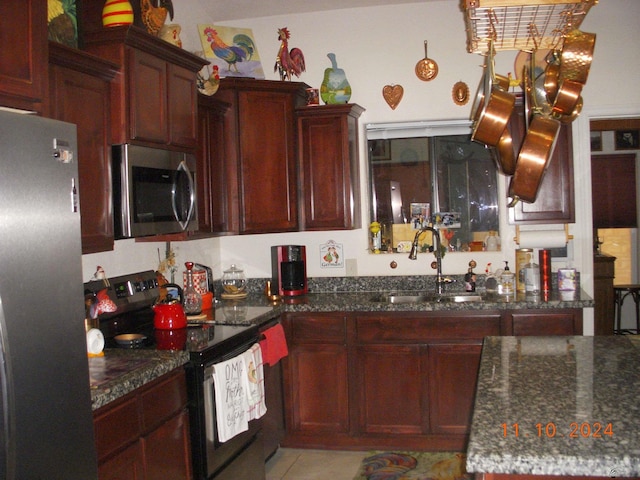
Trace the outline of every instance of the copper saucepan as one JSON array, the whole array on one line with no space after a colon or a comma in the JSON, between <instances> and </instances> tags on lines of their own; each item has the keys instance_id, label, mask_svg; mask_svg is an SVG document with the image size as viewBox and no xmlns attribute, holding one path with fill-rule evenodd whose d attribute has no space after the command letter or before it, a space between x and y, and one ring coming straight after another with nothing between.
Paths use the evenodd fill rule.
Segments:
<instances>
[{"instance_id":1,"label":"copper saucepan","mask_svg":"<svg viewBox=\"0 0 640 480\"><path fill-rule=\"evenodd\" d=\"M581 98L581 93L583 86L583 84L574 80L564 79L561 83L556 96L552 109L552 114L557 118L567 115L572 115L575 111L579 101Z\"/></svg>"},{"instance_id":2,"label":"copper saucepan","mask_svg":"<svg viewBox=\"0 0 640 480\"><path fill-rule=\"evenodd\" d=\"M514 152L512 137L509 127L505 128L496 148L495 154L497 158L495 158L498 168L504 175L513 175L516 168L516 159Z\"/></svg>"},{"instance_id":3,"label":"copper saucepan","mask_svg":"<svg viewBox=\"0 0 640 480\"><path fill-rule=\"evenodd\" d=\"M516 164L515 172L510 182L509 194L513 199L512 205L519 200L530 203L535 203L543 177L554 151L560 128L560 121L547 115L534 115L520 150Z\"/></svg>"},{"instance_id":4,"label":"copper saucepan","mask_svg":"<svg viewBox=\"0 0 640 480\"><path fill-rule=\"evenodd\" d=\"M574 29L565 35L561 56L560 67L560 79L568 79L576 81L584 85L586 83L592 61L596 38L595 34L583 32L578 29Z\"/></svg>"}]
</instances>

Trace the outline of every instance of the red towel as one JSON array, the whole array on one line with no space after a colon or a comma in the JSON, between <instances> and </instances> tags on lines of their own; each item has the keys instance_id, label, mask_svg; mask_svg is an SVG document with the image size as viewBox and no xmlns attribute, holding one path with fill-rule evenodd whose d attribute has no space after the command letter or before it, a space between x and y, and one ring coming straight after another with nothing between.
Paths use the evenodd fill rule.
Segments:
<instances>
[{"instance_id":1,"label":"red towel","mask_svg":"<svg viewBox=\"0 0 640 480\"><path fill-rule=\"evenodd\" d=\"M286 357L288 354L288 349L284 332L283 326L279 323L264 331L263 334L264 338L259 341L262 353L263 363L266 365L274 365L282 358Z\"/></svg>"}]
</instances>

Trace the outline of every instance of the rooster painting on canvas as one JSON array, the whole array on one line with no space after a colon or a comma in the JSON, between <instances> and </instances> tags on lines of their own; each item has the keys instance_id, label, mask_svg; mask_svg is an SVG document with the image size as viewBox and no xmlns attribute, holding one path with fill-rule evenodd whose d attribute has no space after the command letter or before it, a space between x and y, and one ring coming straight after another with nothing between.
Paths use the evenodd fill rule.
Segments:
<instances>
[{"instance_id":1,"label":"rooster painting on canvas","mask_svg":"<svg viewBox=\"0 0 640 480\"><path fill-rule=\"evenodd\" d=\"M210 25L198 25L199 32L203 48L205 58L211 62L212 66L217 66L220 78L232 76L265 79L264 73L253 36L251 30L247 29Z\"/></svg>"}]
</instances>

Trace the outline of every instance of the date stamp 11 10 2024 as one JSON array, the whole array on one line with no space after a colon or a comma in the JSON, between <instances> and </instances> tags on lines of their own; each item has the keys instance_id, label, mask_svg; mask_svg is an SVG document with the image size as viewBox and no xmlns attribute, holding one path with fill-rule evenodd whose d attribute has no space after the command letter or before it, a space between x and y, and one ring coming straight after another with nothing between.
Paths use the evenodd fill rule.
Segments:
<instances>
[{"instance_id":1,"label":"date stamp 11 10 2024","mask_svg":"<svg viewBox=\"0 0 640 480\"><path fill-rule=\"evenodd\" d=\"M573 439L598 438L612 438L614 435L614 430L612 422L606 423L594 421L596 422L571 422L565 425L559 425L553 422L541 422L526 426L516 422L511 424L504 423L500 424L502 436L506 438L510 437L514 438L527 437L550 438L569 438Z\"/></svg>"}]
</instances>

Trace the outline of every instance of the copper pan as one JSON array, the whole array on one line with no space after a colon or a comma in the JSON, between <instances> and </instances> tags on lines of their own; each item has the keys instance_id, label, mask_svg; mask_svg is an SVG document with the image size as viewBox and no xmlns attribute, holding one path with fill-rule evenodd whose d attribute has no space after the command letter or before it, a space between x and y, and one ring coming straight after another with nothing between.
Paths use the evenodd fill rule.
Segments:
<instances>
[{"instance_id":1,"label":"copper pan","mask_svg":"<svg viewBox=\"0 0 640 480\"><path fill-rule=\"evenodd\" d=\"M489 98L483 102L483 107L473 131L472 140L490 146L497 146L509 120L515 104L515 97L512 93L507 92L496 86L492 86Z\"/></svg>"},{"instance_id":2,"label":"copper pan","mask_svg":"<svg viewBox=\"0 0 640 480\"><path fill-rule=\"evenodd\" d=\"M557 95L558 91L558 81L559 77L560 67L557 63L549 63L545 69L544 84L543 84L546 95L549 102L553 104Z\"/></svg>"},{"instance_id":3,"label":"copper pan","mask_svg":"<svg viewBox=\"0 0 640 480\"><path fill-rule=\"evenodd\" d=\"M510 183L509 194L513 199L512 205L519 200L530 203L535 203L539 189L550 159L554 151L560 128L560 121L549 116L543 115L534 115L520 150L516 164L515 172Z\"/></svg>"},{"instance_id":4,"label":"copper pan","mask_svg":"<svg viewBox=\"0 0 640 480\"><path fill-rule=\"evenodd\" d=\"M583 100L582 96L580 96L573 111L569 114L561 116L560 119L561 123L566 124L573 122L579 115L581 113L583 106Z\"/></svg>"},{"instance_id":5,"label":"copper pan","mask_svg":"<svg viewBox=\"0 0 640 480\"><path fill-rule=\"evenodd\" d=\"M572 115L575 111L579 101L581 98L581 93L583 84L573 80L563 79L561 83L552 108L552 115L557 118L567 115Z\"/></svg>"},{"instance_id":6,"label":"copper pan","mask_svg":"<svg viewBox=\"0 0 640 480\"><path fill-rule=\"evenodd\" d=\"M575 28L565 36L561 55L560 68L560 79L568 79L576 81L584 85L586 83L592 61L596 38L595 34L583 32Z\"/></svg>"},{"instance_id":7,"label":"copper pan","mask_svg":"<svg viewBox=\"0 0 640 480\"><path fill-rule=\"evenodd\" d=\"M516 166L516 159L514 153L513 143L511 134L509 129L507 126L501 136L497 146L492 153L495 162L500 172L509 176L514 174Z\"/></svg>"}]
</instances>

